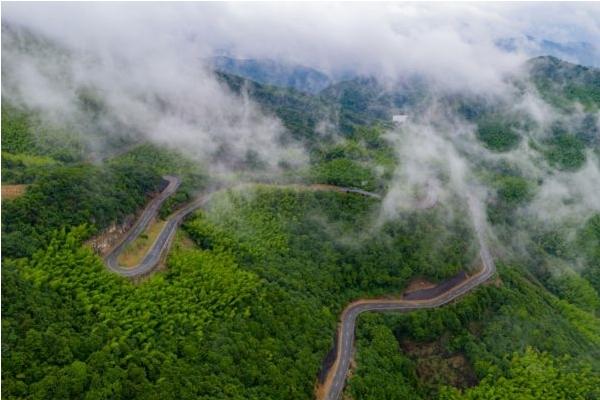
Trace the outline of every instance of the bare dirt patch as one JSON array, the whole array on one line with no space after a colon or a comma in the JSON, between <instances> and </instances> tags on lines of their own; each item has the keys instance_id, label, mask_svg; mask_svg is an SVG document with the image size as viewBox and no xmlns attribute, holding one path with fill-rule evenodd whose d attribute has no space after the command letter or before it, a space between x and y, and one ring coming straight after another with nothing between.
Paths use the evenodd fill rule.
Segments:
<instances>
[{"instance_id":1,"label":"bare dirt patch","mask_svg":"<svg viewBox=\"0 0 600 400\"><path fill-rule=\"evenodd\" d=\"M464 271L461 271L452 277L432 287L426 288L404 293L402 298L409 300L423 300L433 298L441 295L449 290L454 287L457 286L467 280L468 276Z\"/></svg>"},{"instance_id":2,"label":"bare dirt patch","mask_svg":"<svg viewBox=\"0 0 600 400\"><path fill-rule=\"evenodd\" d=\"M443 337L433 342L420 343L404 340L401 343L402 350L411 358L415 360L416 364L417 375L426 387L434 388L440 385L448 385L460 388L465 388L475 386L478 382L472 366L465 356L459 352L448 352L444 343L446 338Z\"/></svg>"},{"instance_id":3,"label":"bare dirt patch","mask_svg":"<svg viewBox=\"0 0 600 400\"><path fill-rule=\"evenodd\" d=\"M96 235L85 242L85 244L91 248L95 253L103 257L120 241L123 236L133 225L135 221L135 217L132 215L126 217L123 223L119 224L113 223L107 228L103 230L100 234Z\"/></svg>"},{"instance_id":4,"label":"bare dirt patch","mask_svg":"<svg viewBox=\"0 0 600 400\"><path fill-rule=\"evenodd\" d=\"M423 278L419 277L412 280L411 281L408 286L405 290L404 293L408 293L424 289L434 288L437 285Z\"/></svg>"},{"instance_id":5,"label":"bare dirt patch","mask_svg":"<svg viewBox=\"0 0 600 400\"><path fill-rule=\"evenodd\" d=\"M2 199L9 200L17 198L24 194L28 185L24 184L17 184L9 185L1 184L1 195Z\"/></svg>"}]
</instances>

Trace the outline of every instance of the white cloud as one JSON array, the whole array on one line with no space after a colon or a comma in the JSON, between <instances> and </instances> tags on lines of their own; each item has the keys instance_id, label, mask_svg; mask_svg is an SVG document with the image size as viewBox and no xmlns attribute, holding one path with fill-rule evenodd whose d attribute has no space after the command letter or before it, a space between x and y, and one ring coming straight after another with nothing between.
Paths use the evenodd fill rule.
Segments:
<instances>
[{"instance_id":1,"label":"white cloud","mask_svg":"<svg viewBox=\"0 0 600 400\"><path fill-rule=\"evenodd\" d=\"M157 143L177 147L200 160L211 161L215 154L224 154L220 159L232 163L243 161L249 152L256 154L271 167L276 168L279 161L284 160L292 164L305 162L306 158L300 147L289 143L284 147L278 143L284 129L280 121L264 114L247 97L233 94L200 64L195 41L189 40L185 23L177 24L186 7L178 8L166 13L155 5L143 5L141 14L134 5L74 4L65 5L25 4L3 7L3 21L12 22L48 36L65 51L63 56L32 50L17 39L19 35L7 31L3 38L3 96L14 101L18 99L28 105L44 111L47 117L76 124L82 116L76 106L81 88L87 88L100 97L106 111L99 123L121 134L140 135Z\"/></svg>"},{"instance_id":2,"label":"white cloud","mask_svg":"<svg viewBox=\"0 0 600 400\"><path fill-rule=\"evenodd\" d=\"M278 158L290 156L275 143L283 128L277 120L262 115L250 100L234 96L217 83L211 74L200 67L200 59L219 49L228 49L241 56L281 58L330 71L352 69L394 81L410 74L419 74L438 84L438 88L483 93L505 92L504 75L515 72L526 56L523 52L506 53L495 46L496 39L529 34L541 35L554 40L600 40L600 7L595 5L535 4L431 4L269 3L251 4L229 3L126 3L3 3L3 20L21 24L42 32L83 56L75 59L41 60L14 51L3 41L6 65L18 65L14 70L21 94L31 103L50 109L69 110L77 86L97 87L118 120L132 125L155 141L173 143L205 157L215 152L223 142L239 157L248 149L256 150L274 164ZM547 124L551 113L545 103L530 94L514 107L526 110L540 123ZM148 99L167 99L171 108L159 111L160 103ZM66 66L66 79L55 79ZM432 136L432 146L440 135L436 132Z\"/></svg>"}]
</instances>

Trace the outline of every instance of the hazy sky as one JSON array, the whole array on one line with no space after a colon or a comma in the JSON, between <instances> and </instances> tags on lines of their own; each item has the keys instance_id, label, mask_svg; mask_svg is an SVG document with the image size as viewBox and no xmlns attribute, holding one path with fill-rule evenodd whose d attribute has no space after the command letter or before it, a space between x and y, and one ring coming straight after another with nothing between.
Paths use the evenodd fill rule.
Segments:
<instances>
[{"instance_id":1,"label":"hazy sky","mask_svg":"<svg viewBox=\"0 0 600 400\"><path fill-rule=\"evenodd\" d=\"M262 3L258 4L238 3L86 3L4 3L2 4L3 18L22 23L85 46L110 46L118 43L133 52L151 52L155 43L169 43L174 46L186 45L186 50L201 56L211 55L214 50L227 50L238 56L282 58L326 70L351 68L360 72L391 76L416 69L437 74L444 69L460 79L477 71L476 79L489 79L492 72L512 67L520 59L519 54L506 55L493 44L499 39L515 38L522 51L533 53L539 50L534 42L520 40L528 35L561 43L586 42L594 46L600 43L600 4L538 3L514 4L383 3L379 4L331 3ZM599 53L596 48L595 61L600 65Z\"/></svg>"}]
</instances>

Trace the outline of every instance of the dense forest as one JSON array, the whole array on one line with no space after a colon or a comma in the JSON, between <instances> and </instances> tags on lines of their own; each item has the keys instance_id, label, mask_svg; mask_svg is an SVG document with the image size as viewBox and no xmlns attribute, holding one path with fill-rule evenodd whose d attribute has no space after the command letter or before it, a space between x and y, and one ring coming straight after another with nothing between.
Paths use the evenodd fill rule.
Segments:
<instances>
[{"instance_id":1,"label":"dense forest","mask_svg":"<svg viewBox=\"0 0 600 400\"><path fill-rule=\"evenodd\" d=\"M162 268L136 281L114 275L85 242L135 214L164 186L162 175L181 176L183 185L159 210L162 220L209 187L218 187L220 178L183 153L125 137L100 157L91 149L85 135L69 126L49 126L38 112L2 98L2 185L27 185L23 195L2 203L2 396L11 399L313 399L318 374L333 341L340 312L348 302L361 298L400 295L415 278L435 283L478 267L475 234L460 192L427 210L403 209L392 218L382 218L382 201L352 193L307 190L264 183L218 191L206 206L183 223ZM600 105L599 71L544 57L529 61L531 83L557 114L549 130L516 113L502 103L481 103L467 95L439 100L473 129L474 146L495 156L475 160L470 146L457 151L471 162L475 177L491 193L485 205L499 271L492 281L444 308L401 314L362 314L357 329L355 364L344 393L352 399L594 399L600 396L600 214L586 215L568 224L544 222L525 210L534 202L546 177L576 173L597 158L600 148L597 116ZM425 108L430 95L424 81L409 82L386 93L374 78L363 78L337 83L315 94L261 84L219 71L217 79L235 93L249 95L265 113L279 117L286 129L286 140L302 143L309 156L308 165L295 171L286 170L277 180L355 187L385 195L405 161L388 136L394 111ZM546 176L538 177L508 155L523 151ZM330 118L330 131L318 132L320 121ZM575 102L583 106L576 119L569 116Z\"/></svg>"}]
</instances>

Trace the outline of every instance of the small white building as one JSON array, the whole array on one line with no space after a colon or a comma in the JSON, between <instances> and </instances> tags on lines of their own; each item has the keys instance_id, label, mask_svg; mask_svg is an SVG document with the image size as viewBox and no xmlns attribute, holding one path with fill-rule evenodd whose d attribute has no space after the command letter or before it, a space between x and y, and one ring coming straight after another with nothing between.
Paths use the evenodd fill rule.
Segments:
<instances>
[{"instance_id":1,"label":"small white building","mask_svg":"<svg viewBox=\"0 0 600 400\"><path fill-rule=\"evenodd\" d=\"M393 115L392 120L394 124L400 125L407 121L408 116L407 115L399 114L397 115Z\"/></svg>"}]
</instances>

